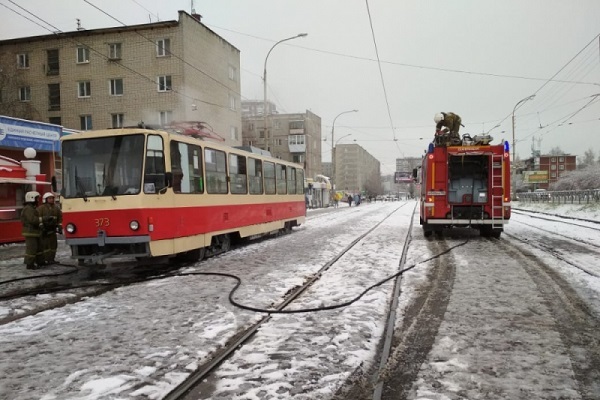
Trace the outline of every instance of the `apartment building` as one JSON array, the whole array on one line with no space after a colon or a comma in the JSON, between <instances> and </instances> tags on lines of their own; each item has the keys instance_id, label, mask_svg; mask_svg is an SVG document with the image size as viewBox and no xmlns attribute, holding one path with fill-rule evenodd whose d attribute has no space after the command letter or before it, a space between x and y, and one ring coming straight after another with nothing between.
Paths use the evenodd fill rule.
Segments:
<instances>
[{"instance_id":1,"label":"apartment building","mask_svg":"<svg viewBox=\"0 0 600 400\"><path fill-rule=\"evenodd\" d=\"M572 171L577 169L577 156L565 154L559 155L541 155L525 160L525 170L522 171L524 184L529 185L533 188L548 189L550 184L556 182L566 171Z\"/></svg>"},{"instance_id":2,"label":"apartment building","mask_svg":"<svg viewBox=\"0 0 600 400\"><path fill-rule=\"evenodd\" d=\"M304 113L278 114L274 103L268 103L266 119L263 111L264 103L257 101L242 101L242 129L243 145L252 146L267 150L274 156L281 159L298 163L304 166L306 177L313 178L322 173L321 156L322 147L321 124L321 118L308 110ZM269 129L265 130L265 122Z\"/></svg>"},{"instance_id":3,"label":"apartment building","mask_svg":"<svg viewBox=\"0 0 600 400\"><path fill-rule=\"evenodd\" d=\"M335 170L334 182L336 190L354 193L378 194L381 193L381 181L380 162L363 148L356 144L338 144L335 148L334 168Z\"/></svg>"},{"instance_id":4,"label":"apartment building","mask_svg":"<svg viewBox=\"0 0 600 400\"><path fill-rule=\"evenodd\" d=\"M174 121L201 121L206 128L221 137L229 145L241 145L240 51L202 23L199 15L179 11L178 20L102 29L83 30L0 41L0 114L18 118L47 122L76 130L102 129L136 125L141 122L150 125L167 125Z\"/></svg>"}]
</instances>

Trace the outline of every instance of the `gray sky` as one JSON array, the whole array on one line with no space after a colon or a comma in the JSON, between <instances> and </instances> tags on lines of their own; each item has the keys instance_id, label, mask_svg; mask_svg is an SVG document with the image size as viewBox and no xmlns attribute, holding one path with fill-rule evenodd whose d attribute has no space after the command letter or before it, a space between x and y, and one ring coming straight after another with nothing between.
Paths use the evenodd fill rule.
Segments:
<instances>
[{"instance_id":1,"label":"gray sky","mask_svg":"<svg viewBox=\"0 0 600 400\"><path fill-rule=\"evenodd\" d=\"M405 1L389 0L212 0L195 1L194 6L205 24L241 51L242 99L263 99L262 73L266 55L275 42L305 32L308 36L279 44L268 58L268 96L282 112L290 113L310 110L321 117L323 135L328 138L323 147L323 160L330 161L332 122L339 113L354 109L360 111L338 117L335 127L335 142L359 144L382 163L382 173L393 173L397 156L420 156L434 135L433 115L440 111L452 111L461 115L464 126L460 133L480 134L491 130L495 143L504 138L512 143L511 111L520 100L536 93L535 99L523 103L516 113L516 150L521 158L530 156L533 143L545 154L555 147L580 156L589 148L600 154L600 97L590 97L600 92L600 0L502 0ZM3 22L0 26L0 39L47 34L48 30L10 11L7 7L27 16L16 3L62 31L75 31L77 17L86 29L122 25L82 0L0 0ZM190 0L86 0L126 24L177 19L177 10L191 11Z\"/></svg>"}]
</instances>

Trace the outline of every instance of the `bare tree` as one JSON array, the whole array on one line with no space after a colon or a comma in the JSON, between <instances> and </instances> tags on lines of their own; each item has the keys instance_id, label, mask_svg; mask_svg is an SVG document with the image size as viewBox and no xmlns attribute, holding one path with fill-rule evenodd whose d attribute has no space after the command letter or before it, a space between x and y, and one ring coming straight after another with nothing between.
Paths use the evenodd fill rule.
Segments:
<instances>
[{"instance_id":1,"label":"bare tree","mask_svg":"<svg viewBox=\"0 0 600 400\"><path fill-rule=\"evenodd\" d=\"M0 115L4 115L17 118L32 120L40 120L41 116L38 110L33 106L31 101L24 101L19 98L19 92L21 88L27 86L21 79L17 69L16 61L17 57L16 53L10 52L0 54Z\"/></svg>"},{"instance_id":2,"label":"bare tree","mask_svg":"<svg viewBox=\"0 0 600 400\"><path fill-rule=\"evenodd\" d=\"M595 154L593 150L592 149L588 149L584 154L583 158L578 166L579 170L595 164Z\"/></svg>"},{"instance_id":3,"label":"bare tree","mask_svg":"<svg viewBox=\"0 0 600 400\"><path fill-rule=\"evenodd\" d=\"M554 147L550 150L549 155L563 155L566 153L559 147Z\"/></svg>"}]
</instances>

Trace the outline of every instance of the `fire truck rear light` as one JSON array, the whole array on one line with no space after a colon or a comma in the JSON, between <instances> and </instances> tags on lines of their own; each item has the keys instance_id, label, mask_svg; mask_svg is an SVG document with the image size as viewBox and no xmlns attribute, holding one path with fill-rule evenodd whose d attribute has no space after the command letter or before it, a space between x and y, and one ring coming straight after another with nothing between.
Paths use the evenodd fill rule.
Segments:
<instances>
[{"instance_id":1,"label":"fire truck rear light","mask_svg":"<svg viewBox=\"0 0 600 400\"><path fill-rule=\"evenodd\" d=\"M148 217L148 230L149 232L153 232L154 230L153 221L153 217Z\"/></svg>"}]
</instances>

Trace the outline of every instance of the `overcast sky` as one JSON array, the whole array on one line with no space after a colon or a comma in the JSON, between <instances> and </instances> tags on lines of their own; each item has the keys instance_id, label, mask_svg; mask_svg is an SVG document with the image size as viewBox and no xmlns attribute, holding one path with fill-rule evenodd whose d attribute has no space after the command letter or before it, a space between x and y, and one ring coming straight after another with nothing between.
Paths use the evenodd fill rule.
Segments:
<instances>
[{"instance_id":1,"label":"overcast sky","mask_svg":"<svg viewBox=\"0 0 600 400\"><path fill-rule=\"evenodd\" d=\"M568 153L582 156L589 148L600 154L600 95L600 66L600 0L455 0L451 1L345 0L195 0L193 5L205 24L241 51L242 99L263 99L262 75L266 54L277 41L303 33L309 35L279 44L268 58L268 97L284 113L311 111L322 118L324 162L330 160L331 131L334 118L342 112L355 109L360 111L339 116L335 125L335 142L359 144L382 163L382 173L394 172L396 157L420 156L433 137L434 127L433 117L436 112L452 111L461 115L464 126L460 133L479 134L490 131L495 143L505 139L512 143L511 113L519 101L533 94L535 98L525 102L516 112L516 150L521 158L530 157L533 144L545 154L556 146ZM191 11L191 0L0 0L2 19L0 39L49 34L44 24L16 6L21 6L61 31L74 31L79 17L84 28L90 29L177 19L177 10ZM120 21L115 20L88 4L93 4ZM32 22L10 10L16 11L39 23Z\"/></svg>"}]
</instances>

